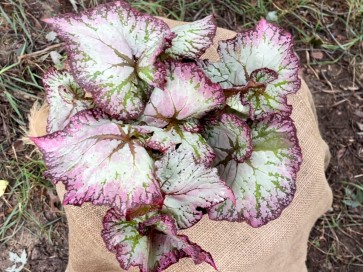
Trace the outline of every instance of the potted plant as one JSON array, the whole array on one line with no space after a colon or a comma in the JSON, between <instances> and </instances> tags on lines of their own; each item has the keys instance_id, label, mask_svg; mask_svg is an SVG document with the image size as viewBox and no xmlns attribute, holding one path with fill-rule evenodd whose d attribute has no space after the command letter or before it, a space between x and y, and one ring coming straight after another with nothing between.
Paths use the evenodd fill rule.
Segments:
<instances>
[{"instance_id":1,"label":"potted plant","mask_svg":"<svg viewBox=\"0 0 363 272\"><path fill-rule=\"evenodd\" d=\"M115 253L121 267L126 270L133 266L139 267L140 271L162 271L183 257L191 257L196 264L206 262L217 269L210 253L177 232L193 226L205 215L211 219L247 223L253 227L259 227L279 217L284 208L292 201L296 189L295 182L302 158L294 124L290 116L292 108L287 102L286 96L300 89L300 80L297 75L299 64L290 34L263 19L251 30L239 33L233 39L221 41L218 48L220 59L216 62L200 58L212 44L217 27L212 15L198 21L170 29L162 20L134 10L126 2L118 1L77 14L68 14L46 20L66 44L68 61L66 70L51 69L43 77L49 111L46 136L31 138L43 154L47 169L45 175L55 183L63 183L67 191L63 202L67 205L81 205L86 202L110 207L104 217L102 236L108 249Z\"/></svg>"}]
</instances>

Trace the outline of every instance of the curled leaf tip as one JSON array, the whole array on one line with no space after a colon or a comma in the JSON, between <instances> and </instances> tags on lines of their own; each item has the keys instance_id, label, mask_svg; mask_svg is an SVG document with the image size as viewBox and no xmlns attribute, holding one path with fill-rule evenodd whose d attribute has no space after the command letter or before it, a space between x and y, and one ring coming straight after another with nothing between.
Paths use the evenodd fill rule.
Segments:
<instances>
[{"instance_id":1,"label":"curled leaf tip","mask_svg":"<svg viewBox=\"0 0 363 272\"><path fill-rule=\"evenodd\" d=\"M158 272L163 271L173 264L177 262L182 258L189 257L197 264L205 262L215 268L215 264L211 255L196 244L190 241L186 235L177 235L177 229L173 218L164 214L148 214L144 216L138 217L130 221L125 221L125 218L114 210L110 209L107 213L103 221L103 225L102 236L107 248L111 251L115 253L121 267L126 270L133 266L139 267L141 272Z\"/></svg>"},{"instance_id":2,"label":"curled leaf tip","mask_svg":"<svg viewBox=\"0 0 363 272\"><path fill-rule=\"evenodd\" d=\"M141 13L133 9L126 2L114 2L116 3L104 4L77 15L67 14L52 19L51 23L52 27L66 43L72 73L79 85L91 93L97 105L116 119L137 119L143 111L147 98L150 94L150 86L163 86L165 79L165 68L163 64L158 62L157 58L169 45L174 36L167 25L161 20L146 14Z\"/></svg>"},{"instance_id":3,"label":"curled leaf tip","mask_svg":"<svg viewBox=\"0 0 363 272\"><path fill-rule=\"evenodd\" d=\"M217 167L221 176L232 189L236 198L236 204L232 204L229 199L224 202L213 207L209 213L210 218L216 220L224 220L241 222L245 221L253 227L259 227L279 217L284 209L290 204L295 194L297 173L300 167L302 160L301 149L299 145L294 124L291 118L278 116L271 116L252 125L251 130L253 150L250 157L246 161L242 163L232 160L225 163L224 161L217 161Z\"/></svg>"},{"instance_id":4,"label":"curled leaf tip","mask_svg":"<svg viewBox=\"0 0 363 272\"><path fill-rule=\"evenodd\" d=\"M210 15L197 21L178 26L172 28L173 33L175 33L175 37L170 48L166 50L166 54L176 59L197 59L201 57L205 52L212 44L217 28L214 16Z\"/></svg>"},{"instance_id":5,"label":"curled leaf tip","mask_svg":"<svg viewBox=\"0 0 363 272\"><path fill-rule=\"evenodd\" d=\"M291 106L287 104L286 96L291 93L295 93L300 87L300 80L298 76L299 61L293 50L293 41L291 35L282 29L270 23L263 19L258 23L254 29L239 33L233 38L219 43L218 52L220 56L220 61L216 62L205 61L199 63L203 68L206 73L213 81L221 84L222 88L229 92L233 90L227 102L229 106L244 113L245 107L249 108L249 117L254 120L257 119L262 119L270 115L279 114L287 116L291 114Z\"/></svg>"}]
</instances>

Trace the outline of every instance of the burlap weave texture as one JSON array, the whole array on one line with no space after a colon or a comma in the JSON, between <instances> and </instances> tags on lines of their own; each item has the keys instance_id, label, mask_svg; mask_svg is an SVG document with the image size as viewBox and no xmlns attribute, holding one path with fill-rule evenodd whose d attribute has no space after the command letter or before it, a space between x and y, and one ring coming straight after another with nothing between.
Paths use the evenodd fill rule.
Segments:
<instances>
[{"instance_id":1,"label":"burlap weave texture","mask_svg":"<svg viewBox=\"0 0 363 272\"><path fill-rule=\"evenodd\" d=\"M307 252L307 243L309 234L314 223L330 206L332 201L332 193L327 183L324 172L330 158L328 147L321 137L319 131L311 93L303 81L301 89L296 95L289 96L288 101L294 106L292 117L297 128L298 138L303 152L303 162L297 178L297 190L293 201L290 206L285 209L279 218L260 228L253 228L244 223L218 222L212 221L205 217L197 224L191 228L180 232L189 236L192 241L197 243L203 248L211 253L220 272L237 272L242 271L261 272L306 271L305 263ZM119 266L114 254L108 252L100 235L103 216L108 208L86 204L81 207L65 206L69 229L69 260L66 272L112 272L123 271ZM48 108L44 106L39 109L33 111L30 118L29 136L40 136L46 134L45 129ZM214 271L208 264L194 265L191 259L185 258L172 266L166 271L173 272L205 272ZM230 39L236 34L231 31L218 29L214 44L203 57L215 60L219 59L216 50L218 40ZM57 192L62 200L64 195L64 188L61 184L57 186ZM182 23L164 19L172 27ZM131 271L138 271L138 269L131 269Z\"/></svg>"}]
</instances>

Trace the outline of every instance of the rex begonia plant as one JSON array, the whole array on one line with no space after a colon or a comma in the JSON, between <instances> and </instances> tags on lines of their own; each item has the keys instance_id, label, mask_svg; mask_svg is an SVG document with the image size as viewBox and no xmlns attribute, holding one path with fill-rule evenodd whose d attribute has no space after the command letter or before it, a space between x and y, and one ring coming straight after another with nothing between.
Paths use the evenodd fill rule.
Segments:
<instances>
[{"instance_id":1,"label":"rex begonia plant","mask_svg":"<svg viewBox=\"0 0 363 272\"><path fill-rule=\"evenodd\" d=\"M301 85L298 76L298 59L293 50L293 42L290 34L263 19L251 30L239 33L232 39L218 42L219 61L215 62L200 58L212 44L217 28L213 16L170 29L162 20L134 10L126 2L118 1L77 14L68 14L46 20L66 44L69 70L52 69L43 76L49 110L47 129L48 135L31 138L43 154L47 169L45 175L55 183L62 182L66 189L64 204L81 205L86 202L110 207L103 220L102 236L108 249L113 252L124 270L137 265L142 272L162 271L183 257L191 257L196 264L206 262L216 268L211 254L189 240L187 236L178 234L178 230L192 227L206 214L213 220L245 222L253 227L259 227L279 217L284 208L290 204L294 196L296 176L302 160L294 123L290 116L292 108L287 102L286 96L297 91Z\"/></svg>"}]
</instances>

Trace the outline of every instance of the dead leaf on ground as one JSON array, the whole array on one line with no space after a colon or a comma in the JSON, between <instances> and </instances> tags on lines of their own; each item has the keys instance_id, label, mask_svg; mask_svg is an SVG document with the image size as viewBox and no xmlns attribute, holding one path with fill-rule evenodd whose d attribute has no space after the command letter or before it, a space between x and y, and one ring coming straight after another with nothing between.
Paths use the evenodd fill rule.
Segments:
<instances>
[{"instance_id":1,"label":"dead leaf on ground","mask_svg":"<svg viewBox=\"0 0 363 272\"><path fill-rule=\"evenodd\" d=\"M357 110L355 110L354 113L356 116L363 118L363 111Z\"/></svg>"},{"instance_id":2,"label":"dead leaf on ground","mask_svg":"<svg viewBox=\"0 0 363 272\"><path fill-rule=\"evenodd\" d=\"M57 208L56 203L59 203L60 201L58 196L54 193L52 189L48 189L47 192L49 199L50 210L55 213L59 212L61 211Z\"/></svg>"},{"instance_id":3,"label":"dead leaf on ground","mask_svg":"<svg viewBox=\"0 0 363 272\"><path fill-rule=\"evenodd\" d=\"M0 180L0 197L4 195L6 189L9 183L7 180Z\"/></svg>"},{"instance_id":4,"label":"dead leaf on ground","mask_svg":"<svg viewBox=\"0 0 363 272\"><path fill-rule=\"evenodd\" d=\"M324 58L324 54L323 52L319 50L320 51L313 51L310 53L311 57L318 60L322 60Z\"/></svg>"},{"instance_id":5,"label":"dead leaf on ground","mask_svg":"<svg viewBox=\"0 0 363 272\"><path fill-rule=\"evenodd\" d=\"M337 157L338 161L343 157L346 151L346 147L343 147L339 149L337 153Z\"/></svg>"}]
</instances>

